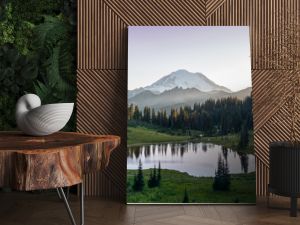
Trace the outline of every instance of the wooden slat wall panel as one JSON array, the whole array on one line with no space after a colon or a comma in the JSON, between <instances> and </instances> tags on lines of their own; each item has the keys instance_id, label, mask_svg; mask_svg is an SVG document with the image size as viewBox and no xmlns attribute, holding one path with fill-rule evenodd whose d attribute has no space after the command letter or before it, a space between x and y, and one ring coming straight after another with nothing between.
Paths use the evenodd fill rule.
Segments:
<instances>
[{"instance_id":1,"label":"wooden slat wall panel","mask_svg":"<svg viewBox=\"0 0 300 225\"><path fill-rule=\"evenodd\" d=\"M298 0L267 0L263 1L259 0L227 0L212 13L208 14L207 19L207 25L215 25L224 26L222 25L234 26L245 25L250 26L252 63L252 69L276 69L260 58L264 55L269 54L271 49L278 49L279 45L275 43L271 43L266 38L270 32L276 35L284 28L279 26L284 22L288 22L291 21L291 14L298 15L299 17L299 8L300 4ZM208 2L221 2L218 0L211 0ZM279 40L280 45L283 40Z\"/></svg>"},{"instance_id":2,"label":"wooden slat wall panel","mask_svg":"<svg viewBox=\"0 0 300 225\"><path fill-rule=\"evenodd\" d=\"M257 195L265 195L268 181L268 146L271 141L290 139L291 125L290 117L282 95L284 92L288 92L292 87L283 87L284 76L279 76L285 72L276 71L273 65L269 64L264 60L262 60L263 56L270 54L271 49L280 52L279 44L283 44L284 40L278 39L278 44L268 38L268 34L273 33L276 37L284 28L281 26L285 23L291 22L294 15L299 22L299 9L300 3L296 0L268 0L264 1L256 0L225 0L222 5L219 0L210 0L206 3L215 9L214 13L207 7L207 25L227 25L231 26L242 25L246 25L250 26L251 47L251 61L252 69L254 129L255 148L257 159Z\"/></svg>"},{"instance_id":3,"label":"wooden slat wall panel","mask_svg":"<svg viewBox=\"0 0 300 225\"><path fill-rule=\"evenodd\" d=\"M126 166L127 152L126 148L127 114L127 72L123 70L84 70L78 69L77 74L78 74L77 81L78 90L77 103L77 128L79 132L94 134L114 134L122 136L121 145L111 156L110 163L107 169L102 173L97 173L89 175L85 178L86 190L86 194L89 196L101 195L102 196L119 199L120 196L122 196L121 200L125 200L124 190L126 190Z\"/></svg>"},{"instance_id":4,"label":"wooden slat wall panel","mask_svg":"<svg viewBox=\"0 0 300 225\"><path fill-rule=\"evenodd\" d=\"M273 66L262 60L262 56L270 53L271 49L280 50L279 43L284 43L279 38L278 43L265 39L270 31L277 34L283 31L282 22L289 22L294 14L300 22L300 4L298 0L192 0L187 1L179 0L157 0L145 1L123 0L78 0L78 95L77 126L79 132L101 134L115 133L122 136L122 145L112 156L111 163L105 173L88 175L85 180L87 196L99 195L124 201L126 197L126 140L127 86L127 26L131 25L176 26L187 26L201 25L220 26L224 25L235 26L243 25L250 26L253 98L255 152L257 156L256 166L257 170L257 195L265 195L268 181L268 145L270 141L285 140L290 137L291 125L290 114L281 93L288 91L288 87L283 87L282 83L284 78Z\"/></svg>"},{"instance_id":5,"label":"wooden slat wall panel","mask_svg":"<svg viewBox=\"0 0 300 225\"><path fill-rule=\"evenodd\" d=\"M283 85L281 85L283 81L284 77L280 75L280 71L276 71L276 76L273 71L267 70L252 70L252 82L253 88L252 92L253 102L253 110L254 114L253 117L254 123L254 127L258 130L277 112L284 103L284 99L282 99L282 94L285 89Z\"/></svg>"},{"instance_id":6,"label":"wooden slat wall panel","mask_svg":"<svg viewBox=\"0 0 300 225\"><path fill-rule=\"evenodd\" d=\"M127 26L119 16L115 12L110 9L110 7L101 0L78 0L78 54L77 58L78 64L78 69L109 69L113 70L118 69L127 69Z\"/></svg>"},{"instance_id":7,"label":"wooden slat wall panel","mask_svg":"<svg viewBox=\"0 0 300 225\"><path fill-rule=\"evenodd\" d=\"M206 25L205 6L205 1L193 0L186 1L178 0L154 0L150 1L120 0L105 0L105 3L111 7L128 25L135 26L133 25L142 26L172 26L179 25L177 26L192 25Z\"/></svg>"}]
</instances>

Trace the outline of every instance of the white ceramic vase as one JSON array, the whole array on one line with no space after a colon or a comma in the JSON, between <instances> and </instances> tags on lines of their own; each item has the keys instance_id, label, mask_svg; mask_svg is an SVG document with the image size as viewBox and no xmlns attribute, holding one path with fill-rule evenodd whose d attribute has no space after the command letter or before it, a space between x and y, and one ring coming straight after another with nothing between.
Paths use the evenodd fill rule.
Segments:
<instances>
[{"instance_id":1,"label":"white ceramic vase","mask_svg":"<svg viewBox=\"0 0 300 225\"><path fill-rule=\"evenodd\" d=\"M18 128L26 134L34 136L43 136L51 134L56 132L62 129L66 124L69 120L73 111L74 103L62 103L41 105L41 100L37 95L33 94L26 94L19 99L16 105L16 120Z\"/></svg>"}]
</instances>

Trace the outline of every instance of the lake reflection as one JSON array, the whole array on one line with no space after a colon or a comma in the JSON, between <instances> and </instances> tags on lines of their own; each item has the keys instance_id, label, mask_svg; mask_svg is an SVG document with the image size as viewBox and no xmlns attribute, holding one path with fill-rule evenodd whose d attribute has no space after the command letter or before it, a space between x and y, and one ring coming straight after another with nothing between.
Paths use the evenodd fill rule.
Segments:
<instances>
[{"instance_id":1,"label":"lake reflection","mask_svg":"<svg viewBox=\"0 0 300 225\"><path fill-rule=\"evenodd\" d=\"M187 143L172 143L154 144L128 147L127 165L127 169L137 169L139 160L140 158L143 165L143 169L147 169L152 168L160 162L162 169L169 169L176 170L187 173L194 176L214 176L217 168L219 154L223 160L227 161L229 167L230 173L246 173L255 171L255 159L254 155L248 154L241 154L218 145L202 143L193 143L189 142Z\"/></svg>"}]
</instances>

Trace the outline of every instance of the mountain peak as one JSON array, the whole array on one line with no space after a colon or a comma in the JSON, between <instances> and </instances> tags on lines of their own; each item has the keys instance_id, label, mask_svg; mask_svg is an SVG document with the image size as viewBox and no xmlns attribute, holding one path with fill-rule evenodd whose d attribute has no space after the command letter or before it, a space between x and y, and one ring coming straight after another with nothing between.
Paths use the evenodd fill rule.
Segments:
<instances>
[{"instance_id":1,"label":"mountain peak","mask_svg":"<svg viewBox=\"0 0 300 225\"><path fill-rule=\"evenodd\" d=\"M188 70L184 69L179 69L173 72L171 73L190 73Z\"/></svg>"},{"instance_id":2,"label":"mountain peak","mask_svg":"<svg viewBox=\"0 0 300 225\"><path fill-rule=\"evenodd\" d=\"M163 77L157 81L150 85L144 88L144 89L152 91L154 93L161 93L167 90L170 90L176 87L180 87L184 89L193 88L195 88L203 92L215 91L219 91L232 92L228 88L218 85L209 79L203 74L198 72L199 73L192 73L185 69L179 69Z\"/></svg>"}]
</instances>

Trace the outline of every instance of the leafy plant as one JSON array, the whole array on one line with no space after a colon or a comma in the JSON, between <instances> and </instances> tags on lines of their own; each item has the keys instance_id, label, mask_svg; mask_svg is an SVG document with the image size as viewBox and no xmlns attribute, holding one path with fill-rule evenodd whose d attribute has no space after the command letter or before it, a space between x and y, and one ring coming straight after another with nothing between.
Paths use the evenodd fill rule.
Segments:
<instances>
[{"instance_id":1,"label":"leafy plant","mask_svg":"<svg viewBox=\"0 0 300 225\"><path fill-rule=\"evenodd\" d=\"M0 128L4 130L13 130L16 126L14 114L15 114L14 108L15 104L15 100L13 97L5 95L1 95L0 98Z\"/></svg>"},{"instance_id":2,"label":"leafy plant","mask_svg":"<svg viewBox=\"0 0 300 225\"><path fill-rule=\"evenodd\" d=\"M9 43L14 45L22 54L27 54L29 51L30 40L32 36L32 31L34 26L35 25L25 20L21 20L17 17L15 16L13 11L13 7L11 3L8 3L8 4L0 6L0 11L2 16L0 18L0 46L4 45Z\"/></svg>"},{"instance_id":3,"label":"leafy plant","mask_svg":"<svg viewBox=\"0 0 300 225\"><path fill-rule=\"evenodd\" d=\"M37 25L34 31L35 37L33 42L34 48L37 52L39 60L39 81L35 82L35 91L40 97L44 103L62 102L69 101L74 101L76 92L75 83L75 78L74 57L71 50L72 46L71 39L72 41L72 36L70 33L71 28L67 22L61 17L44 16L44 23Z\"/></svg>"},{"instance_id":4,"label":"leafy plant","mask_svg":"<svg viewBox=\"0 0 300 225\"><path fill-rule=\"evenodd\" d=\"M34 32L33 48L38 59L38 72L39 74L38 79L34 84L35 93L39 96L44 104L62 102L74 102L76 97L76 63L75 59L76 51L76 35L74 35L74 26L70 24L66 18L62 15L56 17L44 15L44 22L35 27ZM65 128L66 131L75 130L76 125L75 116L75 112L74 112L68 124Z\"/></svg>"},{"instance_id":5,"label":"leafy plant","mask_svg":"<svg viewBox=\"0 0 300 225\"><path fill-rule=\"evenodd\" d=\"M65 15L68 20L68 21L72 26L76 26L77 22L77 0L64 0L63 3L62 13Z\"/></svg>"},{"instance_id":6,"label":"leafy plant","mask_svg":"<svg viewBox=\"0 0 300 225\"><path fill-rule=\"evenodd\" d=\"M1 129L6 130L10 130L16 128L14 113L15 105L18 97L22 95L26 92L33 92L33 82L37 77L37 71L36 66L34 62L30 56L25 56L20 53L12 44L6 44L1 46L0 47L0 111L0 125Z\"/></svg>"},{"instance_id":7,"label":"leafy plant","mask_svg":"<svg viewBox=\"0 0 300 225\"><path fill-rule=\"evenodd\" d=\"M18 0L7 0L0 2L0 103L1 109L6 109L7 114L1 111L0 124L0 129L5 129L14 127L14 108L16 100L25 92L33 92L40 96L43 104L61 102L75 102L76 90L75 84L76 80L76 6L77 2L74 0L29 0L25 2ZM70 122L65 130L75 130L75 111Z\"/></svg>"},{"instance_id":8,"label":"leafy plant","mask_svg":"<svg viewBox=\"0 0 300 225\"><path fill-rule=\"evenodd\" d=\"M19 52L15 47L10 44L7 44L0 47L0 94L4 96L20 96L25 91L29 92L33 90L33 80L37 78L37 71L36 66L33 60L29 56L25 56L19 53Z\"/></svg>"},{"instance_id":9,"label":"leafy plant","mask_svg":"<svg viewBox=\"0 0 300 225\"><path fill-rule=\"evenodd\" d=\"M43 19L43 15L53 15L53 16L58 14L62 11L64 4L64 2L67 2L71 0L26 0L26 2L21 0L7 0L8 3L12 5L13 11L13 15L16 20L23 21L28 21L35 24L39 24Z\"/></svg>"}]
</instances>

